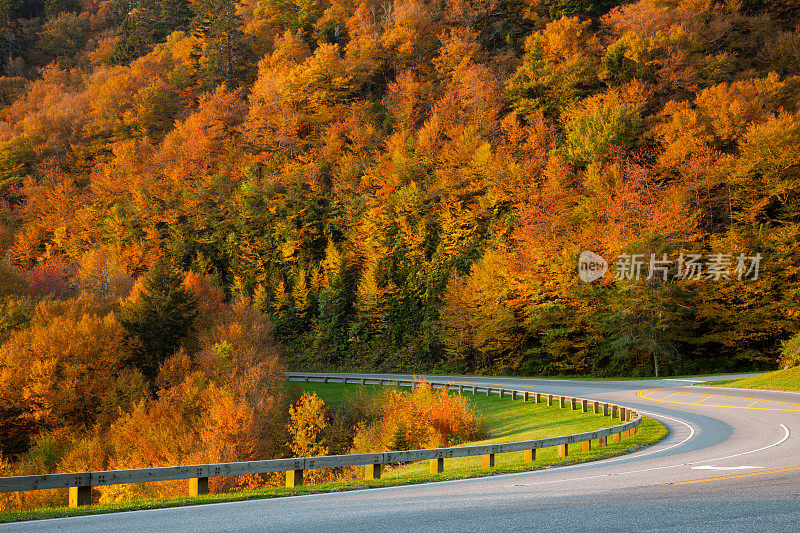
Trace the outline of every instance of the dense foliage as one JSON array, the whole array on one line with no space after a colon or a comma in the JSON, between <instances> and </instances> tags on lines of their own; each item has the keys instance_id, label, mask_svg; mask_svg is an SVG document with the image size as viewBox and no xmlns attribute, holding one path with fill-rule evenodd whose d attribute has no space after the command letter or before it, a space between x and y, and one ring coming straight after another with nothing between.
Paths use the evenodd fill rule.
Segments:
<instances>
[{"instance_id":1,"label":"dense foliage","mask_svg":"<svg viewBox=\"0 0 800 533\"><path fill-rule=\"evenodd\" d=\"M29 316L37 298L70 299L84 291L118 295L159 260L209 278L229 302L244 296L274 323L291 367L541 374L654 374L765 368L777 365L782 342L798 332L800 241L800 21L792 1L643 0L638 2L539 0L332 0L10 0L1 3L0 106L0 248L8 252L2 267L2 337L13 343L51 324ZM763 254L758 280L616 281L613 271L594 285L585 284L575 275L578 255L587 248L610 260L621 254ZM127 331L125 357L141 360L144 345L153 360L138 367L147 380L176 347L191 314L190 305L170 339L148 339L145 332L159 315L143 300L112 321L103 309L95 312L98 345Z\"/></svg>"},{"instance_id":2,"label":"dense foliage","mask_svg":"<svg viewBox=\"0 0 800 533\"><path fill-rule=\"evenodd\" d=\"M26 325L10 328L0 349L0 476L224 462L282 457L292 454L288 446L289 407L298 394L287 388L271 322L242 298L226 305L222 293L202 277L191 273L157 300L152 280L137 285L128 299L102 298L85 290L81 296L63 301L46 299L33 306L23 299L10 301L5 312ZM169 356L160 361L142 352L142 339L124 326L125 307L144 298L152 308L159 309L178 292L197 302L196 316ZM98 490L94 496L103 502L171 494L181 482L112 486ZM0 500L0 509L64 504L65 490L4 494ZM269 481L270 475L214 479L214 489L257 486ZM177 306L178 318L164 315L166 324L186 317Z\"/></svg>"}]
</instances>

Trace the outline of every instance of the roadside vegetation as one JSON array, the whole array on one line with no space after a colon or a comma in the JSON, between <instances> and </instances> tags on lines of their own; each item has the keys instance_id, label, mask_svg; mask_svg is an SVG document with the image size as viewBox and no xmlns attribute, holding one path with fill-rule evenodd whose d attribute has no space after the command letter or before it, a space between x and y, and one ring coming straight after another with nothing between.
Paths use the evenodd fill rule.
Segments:
<instances>
[{"instance_id":1,"label":"roadside vegetation","mask_svg":"<svg viewBox=\"0 0 800 533\"><path fill-rule=\"evenodd\" d=\"M732 380L716 381L708 385L716 386L795 391L800 391L800 333L782 343L782 347L780 363L782 368L778 370L747 378Z\"/></svg>"},{"instance_id":2,"label":"roadside vegetation","mask_svg":"<svg viewBox=\"0 0 800 533\"><path fill-rule=\"evenodd\" d=\"M777 370L756 376L741 379L717 381L701 384L705 386L735 387L739 388L766 389L792 391L800 391L800 367L794 367L795 368Z\"/></svg>"},{"instance_id":3,"label":"roadside vegetation","mask_svg":"<svg viewBox=\"0 0 800 533\"><path fill-rule=\"evenodd\" d=\"M525 471L590 461L623 454L659 441L669 433L663 425L651 419L645 419L636 435L619 443L609 442L606 448L596 448L596 440L592 452L582 453L579 447L573 447L568 458L558 458L555 448L538 450L536 460L529 463L523 463L521 454L498 454L494 468L482 468L479 457L446 460L444 473L436 475L429 474L427 462L412 463L385 469L380 480L364 480L362 468L347 469L334 478L314 477L319 471L307 471L305 480L318 483L292 488L274 486L240 490L196 497L165 497L94 505L90 507L73 509L55 506L24 511L0 511L0 522L4 522L122 511L159 508L288 496L412 484L440 480L449 480ZM598 429L615 422L610 418L533 403L466 393L453 398L463 398L465 407L479 419L490 438L477 442L484 443L496 443L547 437ZM321 400L311 402L319 408L322 401L332 410L340 410L348 404L364 404L365 399L385 398L393 393L393 387L310 383L302 385L303 397ZM184 483L173 488L175 494L186 493ZM421 396L430 396L432 391L423 387ZM314 440L318 445L321 440L319 434Z\"/></svg>"}]
</instances>

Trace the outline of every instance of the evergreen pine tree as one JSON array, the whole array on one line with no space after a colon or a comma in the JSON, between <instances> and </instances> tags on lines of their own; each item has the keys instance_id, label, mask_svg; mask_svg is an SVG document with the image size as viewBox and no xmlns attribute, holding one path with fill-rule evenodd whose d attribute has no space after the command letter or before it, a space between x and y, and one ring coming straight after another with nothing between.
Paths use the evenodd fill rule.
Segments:
<instances>
[{"instance_id":1,"label":"evergreen pine tree","mask_svg":"<svg viewBox=\"0 0 800 533\"><path fill-rule=\"evenodd\" d=\"M194 296L183 287L181 274L162 259L154 267L145 278L142 292L122 309L120 321L125 328L139 340L140 344L136 351L134 364L149 378L154 378L161 362L176 351L182 340L191 331L194 319L197 315L197 303Z\"/></svg>"}]
</instances>

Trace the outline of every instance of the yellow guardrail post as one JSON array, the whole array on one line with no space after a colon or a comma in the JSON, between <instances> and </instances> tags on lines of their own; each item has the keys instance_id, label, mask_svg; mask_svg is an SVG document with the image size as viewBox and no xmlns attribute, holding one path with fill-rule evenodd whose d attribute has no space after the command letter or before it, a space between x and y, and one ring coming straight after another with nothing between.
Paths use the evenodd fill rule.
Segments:
<instances>
[{"instance_id":1,"label":"yellow guardrail post","mask_svg":"<svg viewBox=\"0 0 800 533\"><path fill-rule=\"evenodd\" d=\"M76 487L69 487L69 507L74 508L91 505L91 486L78 486Z\"/></svg>"},{"instance_id":2,"label":"yellow guardrail post","mask_svg":"<svg viewBox=\"0 0 800 533\"><path fill-rule=\"evenodd\" d=\"M189 478L189 496L193 497L209 493L209 477L199 477L197 478Z\"/></svg>"},{"instance_id":3,"label":"yellow guardrail post","mask_svg":"<svg viewBox=\"0 0 800 533\"><path fill-rule=\"evenodd\" d=\"M290 488L303 485L303 475L304 471L301 469L299 470L292 470L286 471L286 487L290 487Z\"/></svg>"},{"instance_id":4,"label":"yellow guardrail post","mask_svg":"<svg viewBox=\"0 0 800 533\"><path fill-rule=\"evenodd\" d=\"M482 456L482 467L485 468L493 468L495 464L495 454L486 454Z\"/></svg>"},{"instance_id":5,"label":"yellow guardrail post","mask_svg":"<svg viewBox=\"0 0 800 533\"><path fill-rule=\"evenodd\" d=\"M376 479L380 479L381 473L381 464L374 464L372 465L367 465L365 468L365 479L370 480Z\"/></svg>"}]
</instances>

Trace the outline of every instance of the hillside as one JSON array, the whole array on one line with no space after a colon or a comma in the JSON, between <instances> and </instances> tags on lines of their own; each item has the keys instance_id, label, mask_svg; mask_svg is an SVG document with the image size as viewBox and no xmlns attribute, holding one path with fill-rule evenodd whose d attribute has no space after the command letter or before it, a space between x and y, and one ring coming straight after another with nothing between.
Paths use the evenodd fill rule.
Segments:
<instances>
[{"instance_id":1,"label":"hillside","mask_svg":"<svg viewBox=\"0 0 800 533\"><path fill-rule=\"evenodd\" d=\"M745 370L775 367L781 342L798 331L800 235L800 31L795 2L488 0L303 1L140 0L9 0L0 5L4 51L0 59L0 247L5 253L2 278L4 338L29 324L31 313L14 314L22 298L31 308L42 298L125 296L130 285L161 258L211 281L229 303L243 295L272 322L289 367L613 375ZM667 265L650 280L627 279L619 264L593 285L575 275L580 252L592 250L607 261L632 256L646 274L651 258ZM675 279L693 253L705 261L700 279Z\"/></svg>"}]
</instances>

